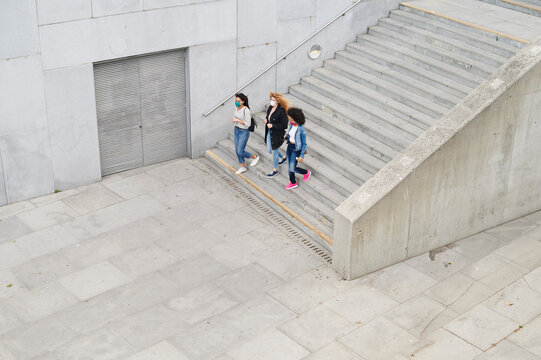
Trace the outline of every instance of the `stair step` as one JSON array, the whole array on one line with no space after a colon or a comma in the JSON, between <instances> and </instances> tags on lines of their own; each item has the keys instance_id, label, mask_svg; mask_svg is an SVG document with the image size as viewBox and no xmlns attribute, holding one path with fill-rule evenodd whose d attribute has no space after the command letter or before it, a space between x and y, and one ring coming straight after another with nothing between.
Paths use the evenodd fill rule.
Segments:
<instances>
[{"instance_id":1,"label":"stair step","mask_svg":"<svg viewBox=\"0 0 541 360\"><path fill-rule=\"evenodd\" d=\"M497 0L481 0L481 1L500 6L502 7L534 16L541 17L541 6L526 2L517 0L513 0L513 3L505 1Z\"/></svg>"},{"instance_id":2,"label":"stair step","mask_svg":"<svg viewBox=\"0 0 541 360\"><path fill-rule=\"evenodd\" d=\"M295 203L301 205L309 213L323 223L331 224L333 220L335 206L328 205L325 202L315 198L307 189L307 184L302 181L302 179L298 179L299 186L296 190L290 194L286 204ZM248 167L248 171L243 174L249 173L254 174L262 188L266 190L273 187L277 192L290 193L285 187L289 182L289 178L287 174L287 168L280 167L278 175L272 178L266 178L267 171L262 167L258 166L254 167ZM232 139L226 139L218 142L218 147L227 158L233 167L236 163L234 152L234 144Z\"/></svg>"},{"instance_id":3,"label":"stair step","mask_svg":"<svg viewBox=\"0 0 541 360\"><path fill-rule=\"evenodd\" d=\"M311 214L304 205L295 201L299 196L292 192L302 192L302 185L296 189L288 191L284 189L279 191L275 186L270 186L266 183L253 172L248 171L241 174L260 187L275 200L286 206L304 220L316 228L329 238L332 238L333 230L333 222L321 221L318 217ZM206 154L207 159L222 169L241 185L248 188L252 193L284 216L286 218L309 234L314 234L313 238L326 248L330 250L331 246L313 232L301 222L292 216L274 202L249 185L234 174L230 173L222 164ZM215 148L210 150L221 159L230 165L233 165L237 162L230 155L221 149Z\"/></svg>"},{"instance_id":4,"label":"stair step","mask_svg":"<svg viewBox=\"0 0 541 360\"><path fill-rule=\"evenodd\" d=\"M415 64L428 71L434 72L460 83L470 87L475 88L484 81L484 78L460 69L448 66L441 62L428 57L392 42L369 34L357 35L357 42L362 45L369 47L375 48L399 58L403 61Z\"/></svg>"},{"instance_id":5,"label":"stair step","mask_svg":"<svg viewBox=\"0 0 541 360\"><path fill-rule=\"evenodd\" d=\"M317 68L312 71L312 75L317 78L343 90L351 94L355 95L388 112L409 122L413 122L418 127L425 130L429 128L441 115L431 116L405 104L397 101L388 96L363 85L358 82L347 77L328 68Z\"/></svg>"},{"instance_id":6,"label":"stair step","mask_svg":"<svg viewBox=\"0 0 541 360\"><path fill-rule=\"evenodd\" d=\"M286 94L285 96L293 106L303 109L308 121L318 125L335 134L342 139L387 162L396 157L400 152L396 150L364 132L339 119L335 118L328 114L292 95Z\"/></svg>"},{"instance_id":7,"label":"stair step","mask_svg":"<svg viewBox=\"0 0 541 360\"><path fill-rule=\"evenodd\" d=\"M473 37L477 35L480 46L482 42L481 40L487 40L489 39L496 42L492 47L492 51L499 49L506 51L511 51L513 54L526 45L522 43L505 37L502 37L496 34L472 27L466 24L464 24L445 18L435 15L427 13L421 10L415 9L401 4L399 9L406 12L412 13L430 20L446 25L447 30L452 29L452 32L458 34L462 34L465 41L471 43L469 37Z\"/></svg>"},{"instance_id":8,"label":"stair step","mask_svg":"<svg viewBox=\"0 0 541 360\"><path fill-rule=\"evenodd\" d=\"M444 49L452 54L457 54L469 59L487 64L494 70L504 64L508 59L507 57L480 50L476 47L467 44L450 37L438 34L413 25L410 23L400 18L385 18L380 20L379 24L384 27L407 36L418 41L424 42L441 49Z\"/></svg>"},{"instance_id":9,"label":"stair step","mask_svg":"<svg viewBox=\"0 0 541 360\"><path fill-rule=\"evenodd\" d=\"M307 135L318 140L319 143L338 152L352 161L356 164L368 170L374 174L382 168L388 162L378 157L377 157L354 145L342 139L342 138L320 126L315 124L307 130Z\"/></svg>"},{"instance_id":10,"label":"stair step","mask_svg":"<svg viewBox=\"0 0 541 360\"><path fill-rule=\"evenodd\" d=\"M308 169L312 171L317 177L321 181L334 189L345 197L349 196L353 192L361 185L349 179L340 173L323 163L317 158L313 156L306 156L303 164ZM269 171L272 167L272 155L268 153L263 139L264 133L260 128L252 134L248 143L248 149L259 155L263 159L267 161ZM257 118L265 117L265 113L256 114Z\"/></svg>"},{"instance_id":11,"label":"stair step","mask_svg":"<svg viewBox=\"0 0 541 360\"><path fill-rule=\"evenodd\" d=\"M384 38L394 43L429 57L444 64L448 64L464 71L466 71L481 77L486 78L496 71L497 66L490 63L485 63L479 60L475 60L433 45L426 41L411 36L412 33L408 33L409 37L396 30L399 29L397 22L391 19L380 19L379 26L369 27L369 34L377 37ZM392 28L387 25L392 24Z\"/></svg>"},{"instance_id":12,"label":"stair step","mask_svg":"<svg viewBox=\"0 0 541 360\"><path fill-rule=\"evenodd\" d=\"M307 150L310 157L316 157L321 161L359 185L361 185L371 178L377 170L366 169L348 158L339 153L334 149L330 149L316 139L310 138L308 141L308 146ZM262 128L258 133L262 139L264 136L264 131ZM309 127L306 128L309 132Z\"/></svg>"},{"instance_id":13,"label":"stair step","mask_svg":"<svg viewBox=\"0 0 541 360\"><path fill-rule=\"evenodd\" d=\"M393 55L381 51L375 48L364 46L357 42L346 44L346 50L358 54L363 55L378 63L389 67L394 70L401 72L420 81L433 85L460 98L463 98L473 90L473 88L448 78L437 73L431 72L415 64L406 62L402 59Z\"/></svg>"},{"instance_id":14,"label":"stair step","mask_svg":"<svg viewBox=\"0 0 541 360\"><path fill-rule=\"evenodd\" d=\"M346 63L356 68L372 75L376 77L387 81L399 87L404 94L412 93L441 105L447 108L451 108L461 101L461 97L451 94L425 82L420 81L409 76L403 73L382 65L370 59L348 51L338 51L335 55L336 60Z\"/></svg>"},{"instance_id":15,"label":"stair step","mask_svg":"<svg viewBox=\"0 0 541 360\"><path fill-rule=\"evenodd\" d=\"M382 125L386 126L395 131L401 132L412 141L422 134L423 129L414 124L387 112L378 107L340 89L316 78L312 76L308 76L301 79L301 84L310 88L326 96L333 98L338 102L355 110L370 116L375 120L379 120Z\"/></svg>"},{"instance_id":16,"label":"stair step","mask_svg":"<svg viewBox=\"0 0 541 360\"><path fill-rule=\"evenodd\" d=\"M541 0L522 0L518 2L525 4L526 5L534 6L538 8L541 8Z\"/></svg>"},{"instance_id":17,"label":"stair step","mask_svg":"<svg viewBox=\"0 0 541 360\"><path fill-rule=\"evenodd\" d=\"M411 143L411 136L399 131L394 131L396 127L382 126L379 120L373 120L371 116L365 116L337 102L332 99L301 85L294 85L289 88L290 94L334 117L366 133L370 136L388 145L397 151L401 151Z\"/></svg>"},{"instance_id":18,"label":"stair step","mask_svg":"<svg viewBox=\"0 0 541 360\"><path fill-rule=\"evenodd\" d=\"M369 73L338 59L333 59L324 61L324 67L341 74L363 85L392 98L392 99L424 113L434 118L439 117L447 112L449 108L434 102L427 100L426 98L411 92L405 94L404 89L375 75Z\"/></svg>"}]
</instances>

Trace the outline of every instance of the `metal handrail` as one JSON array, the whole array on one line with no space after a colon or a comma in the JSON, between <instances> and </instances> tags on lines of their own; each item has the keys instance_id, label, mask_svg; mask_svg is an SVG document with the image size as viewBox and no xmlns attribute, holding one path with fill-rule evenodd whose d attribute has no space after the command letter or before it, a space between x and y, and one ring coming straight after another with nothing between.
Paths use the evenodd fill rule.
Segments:
<instances>
[{"instance_id":1,"label":"metal handrail","mask_svg":"<svg viewBox=\"0 0 541 360\"><path fill-rule=\"evenodd\" d=\"M264 74L269 70L275 66L281 61L286 59L289 55L299 48L318 34L338 19L343 16L348 12L354 7L364 0L357 0L357 1L344 10L338 15L331 20L323 26L292 49L282 56L272 64L262 71L241 87L224 99L209 111L203 114L204 117L206 117L217 109L221 106L236 94L245 88Z\"/></svg>"}]
</instances>

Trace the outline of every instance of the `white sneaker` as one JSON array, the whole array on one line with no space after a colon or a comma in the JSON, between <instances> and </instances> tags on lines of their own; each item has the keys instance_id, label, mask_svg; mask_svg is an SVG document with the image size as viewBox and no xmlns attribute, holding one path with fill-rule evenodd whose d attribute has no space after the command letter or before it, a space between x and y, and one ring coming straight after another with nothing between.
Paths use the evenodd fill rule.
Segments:
<instances>
[{"instance_id":1,"label":"white sneaker","mask_svg":"<svg viewBox=\"0 0 541 360\"><path fill-rule=\"evenodd\" d=\"M250 165L251 166L256 166L259 160L259 156L256 156L256 158L252 159Z\"/></svg>"},{"instance_id":2,"label":"white sneaker","mask_svg":"<svg viewBox=\"0 0 541 360\"><path fill-rule=\"evenodd\" d=\"M237 176L239 174L241 174L247 171L246 167L240 167L236 172Z\"/></svg>"}]
</instances>

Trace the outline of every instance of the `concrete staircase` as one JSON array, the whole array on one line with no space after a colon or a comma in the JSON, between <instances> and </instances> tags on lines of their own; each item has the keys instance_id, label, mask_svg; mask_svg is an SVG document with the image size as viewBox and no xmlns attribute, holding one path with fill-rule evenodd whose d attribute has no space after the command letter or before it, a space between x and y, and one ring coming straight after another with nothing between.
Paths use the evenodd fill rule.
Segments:
<instances>
[{"instance_id":1,"label":"concrete staircase","mask_svg":"<svg viewBox=\"0 0 541 360\"><path fill-rule=\"evenodd\" d=\"M334 209L344 200L473 90L524 45L472 27L402 5L388 17L380 20L377 26L370 27L368 33L357 36L356 41L346 45L345 50L336 52L334 59L325 61L323 67L314 69L311 75L302 78L300 84L291 86L286 96L293 106L302 108L307 116L308 153L303 166L313 171L312 179L292 191L285 191L284 186L288 184L287 165L283 164L278 177L266 180L265 175L271 168L271 155L267 153L263 138L264 131L263 124L264 113L257 114L258 129L249 139L248 149L261 156L260 165L243 174L248 182L266 191L265 201L281 212L286 207L305 221L291 220L313 234L313 229L302 225L307 222L322 232L314 238L328 240L332 238ZM214 162L217 158L233 167L237 167L232 135L206 154ZM328 248L330 243L320 242ZM243 178L232 175L242 182Z\"/></svg>"},{"instance_id":2,"label":"concrete staircase","mask_svg":"<svg viewBox=\"0 0 541 360\"><path fill-rule=\"evenodd\" d=\"M541 0L480 0L482 1L504 7L513 10L525 13L534 16L541 17Z\"/></svg>"}]
</instances>

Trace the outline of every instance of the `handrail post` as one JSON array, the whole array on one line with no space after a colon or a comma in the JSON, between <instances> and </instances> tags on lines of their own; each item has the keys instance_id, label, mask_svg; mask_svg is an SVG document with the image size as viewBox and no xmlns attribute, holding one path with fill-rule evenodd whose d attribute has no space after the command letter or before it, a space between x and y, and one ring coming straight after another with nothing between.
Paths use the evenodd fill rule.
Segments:
<instances>
[{"instance_id":1,"label":"handrail post","mask_svg":"<svg viewBox=\"0 0 541 360\"><path fill-rule=\"evenodd\" d=\"M221 106L236 94L241 91L256 80L283 60L284 60L292 53L314 37L334 22L341 17L345 16L351 9L364 0L357 0L357 1L341 12L335 17L323 26L281 57L254 77L249 81L239 88L234 92L220 102L214 107L206 113L202 113L205 118Z\"/></svg>"}]
</instances>

